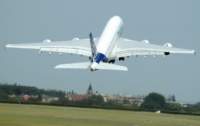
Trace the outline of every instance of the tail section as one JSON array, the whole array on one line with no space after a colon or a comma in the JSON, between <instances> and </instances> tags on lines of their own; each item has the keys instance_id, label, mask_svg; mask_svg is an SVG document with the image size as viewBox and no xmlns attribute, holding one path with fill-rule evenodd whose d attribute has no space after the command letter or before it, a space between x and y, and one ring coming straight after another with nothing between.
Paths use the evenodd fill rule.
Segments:
<instances>
[{"instance_id":1,"label":"tail section","mask_svg":"<svg viewBox=\"0 0 200 126\"><path fill-rule=\"evenodd\" d=\"M121 66L119 65L106 63L100 62L97 66L96 64L96 69L99 70L111 70L124 71L128 71L128 68L125 66Z\"/></svg>"},{"instance_id":2,"label":"tail section","mask_svg":"<svg viewBox=\"0 0 200 126\"><path fill-rule=\"evenodd\" d=\"M124 71L128 71L128 68L125 66L123 66L112 64L100 62L99 64L95 64L95 66L93 66L94 64L90 62L80 62L82 63L78 63L62 64L58 65L53 68L58 69L88 69L92 71L99 70L111 70Z\"/></svg>"},{"instance_id":3,"label":"tail section","mask_svg":"<svg viewBox=\"0 0 200 126\"><path fill-rule=\"evenodd\" d=\"M61 64L54 67L56 69L89 69L90 68L90 64L92 63L88 62L80 62L82 63L77 63L65 64Z\"/></svg>"},{"instance_id":4,"label":"tail section","mask_svg":"<svg viewBox=\"0 0 200 126\"><path fill-rule=\"evenodd\" d=\"M96 49L97 51L96 46L94 42L94 39L92 33L89 34L91 48L91 54L92 52L91 58L91 62L93 62L96 55Z\"/></svg>"},{"instance_id":5,"label":"tail section","mask_svg":"<svg viewBox=\"0 0 200 126\"><path fill-rule=\"evenodd\" d=\"M103 61L106 60L104 55L100 53L97 54L97 50L96 47L92 33L89 34L91 49L91 53L90 62L71 63L69 64L61 64L54 67L56 69L88 69L92 71L99 70L111 70L124 71L128 71L128 68L125 66L123 66L112 64L101 62L99 61ZM96 58L96 62L95 60Z\"/></svg>"}]
</instances>

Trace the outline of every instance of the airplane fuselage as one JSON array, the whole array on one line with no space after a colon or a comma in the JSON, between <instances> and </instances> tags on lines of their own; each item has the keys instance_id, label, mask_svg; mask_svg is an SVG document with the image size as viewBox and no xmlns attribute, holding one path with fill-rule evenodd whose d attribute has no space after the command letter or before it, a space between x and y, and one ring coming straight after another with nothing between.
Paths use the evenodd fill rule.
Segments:
<instances>
[{"instance_id":1,"label":"airplane fuselage","mask_svg":"<svg viewBox=\"0 0 200 126\"><path fill-rule=\"evenodd\" d=\"M116 42L120 37L122 33L123 24L123 20L118 16L115 16L111 18L107 23L99 39L97 46L97 53L95 58L95 62L91 65L91 69L95 69L95 66L99 64L102 60L102 62L107 62L111 59L109 59L114 47L115 47L116 43Z\"/></svg>"}]
</instances>

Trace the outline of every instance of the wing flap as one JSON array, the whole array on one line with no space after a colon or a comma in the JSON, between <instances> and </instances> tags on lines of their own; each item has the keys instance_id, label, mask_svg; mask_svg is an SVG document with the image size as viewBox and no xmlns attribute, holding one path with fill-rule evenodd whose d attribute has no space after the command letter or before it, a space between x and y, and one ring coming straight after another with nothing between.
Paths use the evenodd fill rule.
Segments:
<instances>
[{"instance_id":1,"label":"wing flap","mask_svg":"<svg viewBox=\"0 0 200 126\"><path fill-rule=\"evenodd\" d=\"M78 48L70 47L66 47L64 48L42 48L41 47L40 52L52 52L65 53L72 54L83 55L89 57L91 56L91 51L88 50L90 49Z\"/></svg>"}]
</instances>

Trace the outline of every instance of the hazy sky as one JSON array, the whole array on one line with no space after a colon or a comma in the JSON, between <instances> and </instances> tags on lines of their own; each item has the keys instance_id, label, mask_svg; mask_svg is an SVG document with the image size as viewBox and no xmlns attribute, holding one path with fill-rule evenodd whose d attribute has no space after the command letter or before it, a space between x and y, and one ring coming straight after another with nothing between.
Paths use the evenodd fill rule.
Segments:
<instances>
[{"instance_id":1,"label":"hazy sky","mask_svg":"<svg viewBox=\"0 0 200 126\"><path fill-rule=\"evenodd\" d=\"M167 96L171 94L175 94L178 100L182 102L195 102L200 101L200 59L199 55L172 55L166 58L160 57L155 58L151 57L146 58L142 57L137 58L133 57L128 59L124 62L119 64L127 65L129 68L129 72L99 71L95 72L75 70L54 70L53 67L58 64L85 61L89 60L85 57L73 56L65 54L61 56L57 54L49 55L45 53L39 56L37 51L10 49L5 50L3 47L6 43L35 42L40 42L47 38L54 40L69 40L75 37L87 38L90 31L94 32L95 37L100 35L108 19L114 15L118 15L122 17L125 23L123 36L131 39L140 40L148 39L152 43L159 44L163 44L170 41L174 46L179 47L199 50L200 44L200 14L200 1L196 0L120 0L43 0L0 0L0 40L1 44L0 53L0 82L7 82L12 83L17 82L26 85L36 86L42 88L69 90L74 89L75 91L84 92L87 88L90 81L94 88L100 92L107 94L121 93L127 95L143 95L153 91L161 93Z\"/></svg>"}]
</instances>

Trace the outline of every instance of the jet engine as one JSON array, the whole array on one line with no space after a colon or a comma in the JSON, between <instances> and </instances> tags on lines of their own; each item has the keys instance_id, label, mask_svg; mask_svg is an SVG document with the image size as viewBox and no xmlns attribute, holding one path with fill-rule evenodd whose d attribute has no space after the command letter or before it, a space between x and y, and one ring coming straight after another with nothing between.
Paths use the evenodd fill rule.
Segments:
<instances>
[{"instance_id":1,"label":"jet engine","mask_svg":"<svg viewBox=\"0 0 200 126\"><path fill-rule=\"evenodd\" d=\"M43 40L43 43L50 43L52 41L50 39L47 39Z\"/></svg>"},{"instance_id":2,"label":"jet engine","mask_svg":"<svg viewBox=\"0 0 200 126\"><path fill-rule=\"evenodd\" d=\"M143 40L141 41L147 44L151 43L148 41L150 40Z\"/></svg>"},{"instance_id":3,"label":"jet engine","mask_svg":"<svg viewBox=\"0 0 200 126\"><path fill-rule=\"evenodd\" d=\"M165 43L164 46L167 47L172 48L174 46L170 43Z\"/></svg>"}]
</instances>

